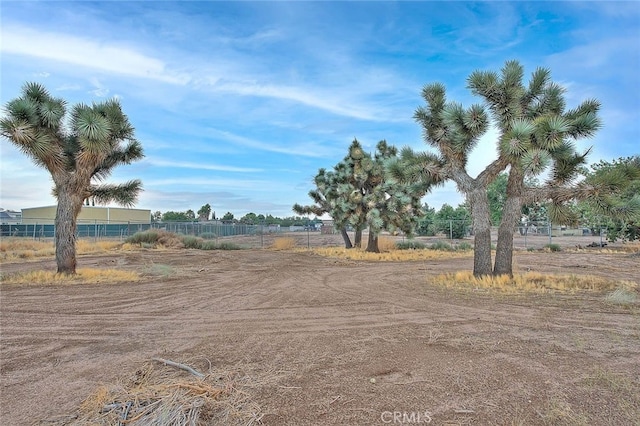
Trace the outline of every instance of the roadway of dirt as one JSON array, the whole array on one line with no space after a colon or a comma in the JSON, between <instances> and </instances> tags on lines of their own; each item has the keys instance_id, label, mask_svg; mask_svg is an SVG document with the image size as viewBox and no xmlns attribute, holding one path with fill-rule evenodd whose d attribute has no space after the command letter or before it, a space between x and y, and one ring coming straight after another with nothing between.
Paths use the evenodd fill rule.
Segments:
<instances>
[{"instance_id":1,"label":"roadway of dirt","mask_svg":"<svg viewBox=\"0 0 640 426\"><path fill-rule=\"evenodd\" d=\"M244 390L260 408L263 425L357 425L414 423L433 424L582 424L621 425L640 424L640 305L621 306L605 303L602 294L504 296L492 293L441 289L428 284L429 277L444 271L471 269L471 259L382 263L324 258L310 252L255 249L235 251L153 250L80 257L80 267L113 267L147 272L143 280L137 283L60 286L1 286L0 423L4 425L63 423L96 387L132 373L152 357L171 359L206 371L210 362L217 370L234 371L251 378L254 385ZM518 268L562 273L591 274L638 281L638 254L576 253L521 253L515 257ZM4 272L54 267L51 260L1 265Z\"/></svg>"}]
</instances>

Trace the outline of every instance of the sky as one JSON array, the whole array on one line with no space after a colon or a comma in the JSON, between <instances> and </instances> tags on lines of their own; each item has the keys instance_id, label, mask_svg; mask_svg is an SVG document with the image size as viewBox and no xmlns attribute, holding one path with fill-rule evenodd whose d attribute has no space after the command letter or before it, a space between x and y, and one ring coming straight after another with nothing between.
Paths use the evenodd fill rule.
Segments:
<instances>
[{"instance_id":1,"label":"sky","mask_svg":"<svg viewBox=\"0 0 640 426\"><path fill-rule=\"evenodd\" d=\"M73 1L5 1L0 1L0 105L18 96L26 81L42 83L54 96L66 99L71 104L97 102L116 97L133 125L146 154L144 160L116 169L109 183L141 178L144 188L135 207L157 211L195 211L208 202L219 217L230 211L237 219L250 212L281 217L293 216L293 203L309 204L308 191L314 188L313 178L321 167L329 169L343 159L354 137L371 153L382 138L394 146L428 150L412 114L424 103L420 92L425 83L440 82L447 87L447 98L468 105L482 101L466 89L466 77L475 70L499 70L507 60L517 59L524 66L526 79L538 66L551 69L553 80L564 86L569 109L592 97L601 101L603 127L594 138L577 141L578 149L592 148L589 162L640 154L640 2L363 2ZM6 139L0 140L0 207L13 210L55 204L49 173L37 167ZM491 127L470 157L469 172L474 177L496 157L496 129ZM445 203L456 206L465 200L451 183L427 193L423 201L436 209Z\"/></svg>"}]
</instances>

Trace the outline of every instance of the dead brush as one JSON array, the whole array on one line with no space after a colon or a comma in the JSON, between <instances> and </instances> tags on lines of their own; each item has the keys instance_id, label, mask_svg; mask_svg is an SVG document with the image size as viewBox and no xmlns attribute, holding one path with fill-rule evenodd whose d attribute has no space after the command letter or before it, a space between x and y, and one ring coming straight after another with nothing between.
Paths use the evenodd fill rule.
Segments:
<instances>
[{"instance_id":1,"label":"dead brush","mask_svg":"<svg viewBox=\"0 0 640 426\"><path fill-rule=\"evenodd\" d=\"M281 237L275 239L270 248L276 250L288 250L292 249L296 247L296 241L294 238L288 237Z\"/></svg>"},{"instance_id":2,"label":"dead brush","mask_svg":"<svg viewBox=\"0 0 640 426\"><path fill-rule=\"evenodd\" d=\"M146 363L133 374L113 385L102 385L84 400L74 415L70 425L125 425L140 426L163 425L181 426L213 424L252 425L261 423L261 408L251 401L248 394L241 389L247 385L246 379L238 374L211 371L206 375L200 373L183 364L179 364L164 360L156 359L156 361L165 361L169 364ZM192 375L180 370L192 370ZM178 369L170 368L178 365Z\"/></svg>"}]
</instances>

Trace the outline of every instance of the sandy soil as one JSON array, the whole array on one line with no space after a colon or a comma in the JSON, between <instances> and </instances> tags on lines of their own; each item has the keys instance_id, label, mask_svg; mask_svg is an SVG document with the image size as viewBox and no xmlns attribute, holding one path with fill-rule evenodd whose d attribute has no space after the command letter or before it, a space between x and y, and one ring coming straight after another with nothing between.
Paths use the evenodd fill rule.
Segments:
<instances>
[{"instance_id":1,"label":"sandy soil","mask_svg":"<svg viewBox=\"0 0 640 426\"><path fill-rule=\"evenodd\" d=\"M74 413L83 399L101 384L116 382L153 357L168 358L206 371L210 362L218 370L235 371L251 378L250 398L260 406L264 425L357 425L414 423L431 424L578 424L623 425L640 424L640 305L620 306L604 302L602 294L506 296L484 292L441 289L429 284L429 277L444 271L471 269L471 259L392 263L361 262L324 258L309 252L252 249L237 251L147 251L80 257L80 267L114 267L146 272L144 280L138 283L62 286L2 286L0 295L1 343L0 423L4 425L46 424ZM516 255L517 270L588 274L639 281L638 255L588 252L520 253ZM52 260L1 265L3 272L54 267Z\"/></svg>"}]
</instances>

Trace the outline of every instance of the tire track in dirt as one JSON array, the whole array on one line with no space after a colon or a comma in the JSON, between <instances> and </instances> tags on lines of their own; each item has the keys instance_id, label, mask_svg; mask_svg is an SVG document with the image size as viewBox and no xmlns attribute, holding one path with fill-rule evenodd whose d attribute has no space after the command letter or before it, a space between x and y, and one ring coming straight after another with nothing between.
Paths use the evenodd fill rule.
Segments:
<instances>
[{"instance_id":1,"label":"tire track in dirt","mask_svg":"<svg viewBox=\"0 0 640 426\"><path fill-rule=\"evenodd\" d=\"M408 349L421 357L434 356L433 365L445 354L455 361L468 355L487 366L503 364L526 380L536 380L548 366L570 357L586 362L609 357L632 358L640 356L638 317L604 305L598 300L543 297L531 299L447 291L427 285L428 275L457 266L432 262L383 263L340 261L320 257L307 252L278 252L267 250L245 250L238 252L169 251L83 257L81 264L115 265L147 274L141 283L60 286L2 286L0 302L1 338L2 418L4 424L19 424L30 415L40 419L53 412L70 412L99 382L109 382L152 356L208 356L220 363L241 360L271 366L275 364L301 365L298 370L321 382L328 368L354 368L361 374L378 374L369 364L395 364ZM416 377L437 380L439 371L413 365L419 362L406 360ZM172 275L154 275L149 265L169 265ZM23 270L50 265L51 261L22 264Z\"/></svg>"}]
</instances>

